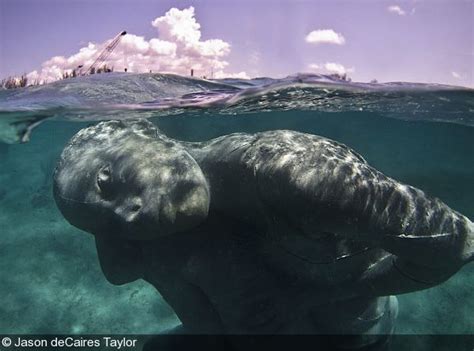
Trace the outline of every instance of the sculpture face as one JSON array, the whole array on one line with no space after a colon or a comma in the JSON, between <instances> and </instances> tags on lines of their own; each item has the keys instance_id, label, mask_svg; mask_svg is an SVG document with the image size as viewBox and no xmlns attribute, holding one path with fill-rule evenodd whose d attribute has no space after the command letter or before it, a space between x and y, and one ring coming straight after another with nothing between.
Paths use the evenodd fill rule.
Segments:
<instances>
[{"instance_id":1,"label":"sculpture face","mask_svg":"<svg viewBox=\"0 0 474 351\"><path fill-rule=\"evenodd\" d=\"M59 208L67 220L76 227L97 235L119 235L124 238L134 240L146 240L193 228L207 217L209 205L209 189L201 169L187 152L173 142L159 136L151 123L141 122L134 124L114 121L102 123L79 132L64 150L54 176L54 195Z\"/></svg>"}]
</instances>

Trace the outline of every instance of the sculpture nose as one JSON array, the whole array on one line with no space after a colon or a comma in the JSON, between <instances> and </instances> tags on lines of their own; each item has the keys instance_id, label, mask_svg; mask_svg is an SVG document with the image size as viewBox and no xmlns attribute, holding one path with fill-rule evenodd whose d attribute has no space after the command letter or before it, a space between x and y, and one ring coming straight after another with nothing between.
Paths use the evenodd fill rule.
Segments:
<instances>
[{"instance_id":1,"label":"sculpture nose","mask_svg":"<svg viewBox=\"0 0 474 351\"><path fill-rule=\"evenodd\" d=\"M138 217L141 211L142 207L142 200L137 197L132 198L123 200L123 203L116 207L114 211L116 215L120 217L124 222L130 223L135 222Z\"/></svg>"}]
</instances>

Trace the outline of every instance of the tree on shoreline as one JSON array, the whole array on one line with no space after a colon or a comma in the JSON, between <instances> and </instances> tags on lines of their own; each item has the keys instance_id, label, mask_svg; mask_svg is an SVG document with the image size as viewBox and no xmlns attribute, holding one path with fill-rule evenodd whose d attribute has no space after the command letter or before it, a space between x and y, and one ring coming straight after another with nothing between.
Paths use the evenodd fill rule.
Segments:
<instances>
[{"instance_id":1,"label":"tree on shoreline","mask_svg":"<svg viewBox=\"0 0 474 351\"><path fill-rule=\"evenodd\" d=\"M36 80L29 82L25 73L19 77L10 76L0 81L0 88L7 89L12 89L21 88L25 87L29 85L41 85L45 83L40 81ZM98 69L93 68L88 74L93 74L110 73L114 71L114 68L105 64L101 67L97 68ZM73 71L67 70L69 71L64 71L60 79L65 79L74 78L78 77L82 75L88 75L86 74L81 74L75 69L71 70Z\"/></svg>"},{"instance_id":2,"label":"tree on shoreline","mask_svg":"<svg viewBox=\"0 0 474 351\"><path fill-rule=\"evenodd\" d=\"M9 89L22 88L27 86L28 84L28 79L27 77L24 73L22 76L18 77L9 77L4 79L0 82L0 86L5 89Z\"/></svg>"}]
</instances>

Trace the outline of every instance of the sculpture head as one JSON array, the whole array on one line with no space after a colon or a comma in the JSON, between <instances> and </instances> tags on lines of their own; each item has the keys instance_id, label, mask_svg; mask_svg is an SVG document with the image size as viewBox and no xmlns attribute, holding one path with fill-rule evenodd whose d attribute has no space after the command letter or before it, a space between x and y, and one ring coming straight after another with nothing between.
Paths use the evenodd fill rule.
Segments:
<instances>
[{"instance_id":1,"label":"sculpture head","mask_svg":"<svg viewBox=\"0 0 474 351\"><path fill-rule=\"evenodd\" d=\"M207 217L209 206L209 187L199 166L186 150L176 142L163 136L153 124L145 120L127 122L117 121L103 122L79 131L71 140L64 150L54 173L54 196L58 207L64 216L72 225L96 235L108 234L119 235L123 238L133 240L146 240L190 229L198 225Z\"/></svg>"}]
</instances>

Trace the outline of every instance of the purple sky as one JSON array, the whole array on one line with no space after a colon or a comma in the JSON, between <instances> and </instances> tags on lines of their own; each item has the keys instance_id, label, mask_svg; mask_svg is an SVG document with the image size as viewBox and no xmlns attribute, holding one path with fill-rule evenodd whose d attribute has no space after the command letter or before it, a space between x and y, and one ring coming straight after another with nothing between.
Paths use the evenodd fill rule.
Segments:
<instances>
[{"instance_id":1,"label":"purple sky","mask_svg":"<svg viewBox=\"0 0 474 351\"><path fill-rule=\"evenodd\" d=\"M230 44L230 52L225 59L229 63L225 72L246 72L248 76L265 76L280 77L295 73L313 71L316 64L323 69L328 62L343 65L354 81L368 81L375 78L381 81L411 81L444 83L474 87L474 1L449 0L439 1L422 0L392 1L375 0L371 1L350 1L240 0L225 1L221 0L179 1L153 0L123 1L70 0L0 0L0 77L39 70L43 62L56 55L69 56L77 52L89 42L102 43L123 29L147 39L160 36L150 22L163 15L172 7L183 9L193 5L196 20L201 26L202 40L221 39ZM342 45L328 43L314 44L304 40L312 30L331 29L343 36L346 42ZM387 9L391 6L398 6L400 11Z\"/></svg>"}]
</instances>

